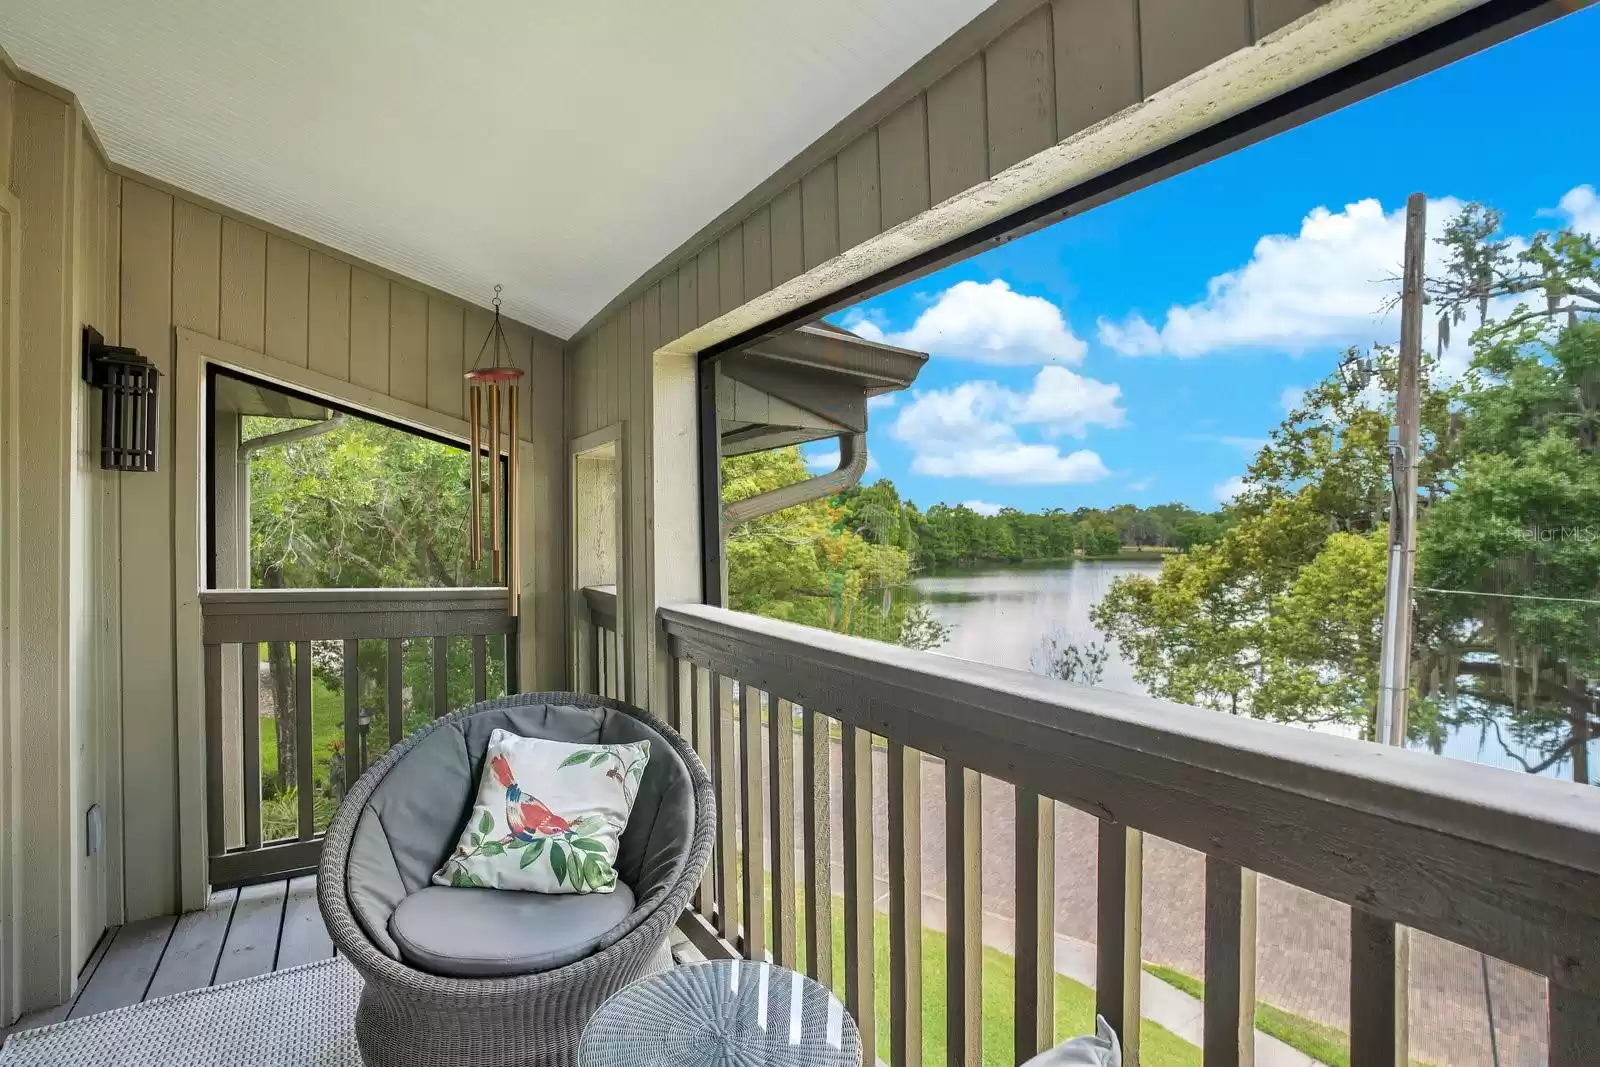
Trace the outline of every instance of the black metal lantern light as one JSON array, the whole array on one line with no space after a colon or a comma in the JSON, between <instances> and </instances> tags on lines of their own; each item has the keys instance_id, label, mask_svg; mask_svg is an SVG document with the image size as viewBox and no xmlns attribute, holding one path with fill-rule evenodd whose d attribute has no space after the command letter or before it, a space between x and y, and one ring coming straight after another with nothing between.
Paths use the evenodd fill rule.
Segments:
<instances>
[{"instance_id":1,"label":"black metal lantern light","mask_svg":"<svg viewBox=\"0 0 1600 1067\"><path fill-rule=\"evenodd\" d=\"M133 348L106 345L102 335L92 326L83 329L82 372L85 382L101 390L100 429L100 465L102 469L135 472L150 472L157 470L159 431L158 414L159 370Z\"/></svg>"}]
</instances>

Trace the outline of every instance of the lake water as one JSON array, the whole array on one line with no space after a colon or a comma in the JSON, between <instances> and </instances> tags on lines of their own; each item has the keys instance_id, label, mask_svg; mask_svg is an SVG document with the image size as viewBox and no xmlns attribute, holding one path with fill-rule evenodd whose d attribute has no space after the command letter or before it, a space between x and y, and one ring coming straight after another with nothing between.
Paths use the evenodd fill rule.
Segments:
<instances>
[{"instance_id":1,"label":"lake water","mask_svg":"<svg viewBox=\"0 0 1600 1067\"><path fill-rule=\"evenodd\" d=\"M949 641L938 650L941 654L1026 671L1043 636L1057 630L1081 647L1092 641L1106 644L1110 653L1100 686L1138 696L1148 692L1134 680L1131 667L1116 647L1090 622L1089 612L1106 594L1115 579L1128 574L1158 574L1160 562L1130 561L1086 561L1063 566L1059 564L938 572L913 579L913 590L939 620L952 628ZM1518 764L1501 749L1493 734L1475 726L1454 730L1446 739L1441 754L1468 761L1519 770ZM1570 763L1551 768L1551 776L1571 777ZM1591 743L1591 767L1600 761L1600 743ZM1353 736L1353 730L1328 726L1329 731ZM1523 757L1537 763L1537 753L1522 751Z\"/></svg>"}]
</instances>

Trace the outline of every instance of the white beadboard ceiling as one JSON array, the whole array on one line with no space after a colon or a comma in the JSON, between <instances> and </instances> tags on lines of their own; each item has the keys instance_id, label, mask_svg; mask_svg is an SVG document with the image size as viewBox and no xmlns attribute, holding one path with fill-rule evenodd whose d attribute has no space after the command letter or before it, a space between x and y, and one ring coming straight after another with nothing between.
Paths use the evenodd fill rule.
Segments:
<instances>
[{"instance_id":1,"label":"white beadboard ceiling","mask_svg":"<svg viewBox=\"0 0 1600 1067\"><path fill-rule=\"evenodd\" d=\"M628 284L980 11L988 0L186 0L0 0L0 42L20 67L77 93L114 161L483 305L496 281L505 285L507 311L522 320L566 337Z\"/></svg>"}]
</instances>

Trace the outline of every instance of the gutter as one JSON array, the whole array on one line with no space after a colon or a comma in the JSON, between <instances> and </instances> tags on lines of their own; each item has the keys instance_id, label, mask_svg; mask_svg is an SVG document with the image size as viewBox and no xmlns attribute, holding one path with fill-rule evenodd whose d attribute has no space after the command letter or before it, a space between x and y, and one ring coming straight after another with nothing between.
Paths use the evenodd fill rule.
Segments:
<instances>
[{"instance_id":1,"label":"gutter","mask_svg":"<svg viewBox=\"0 0 1600 1067\"><path fill-rule=\"evenodd\" d=\"M839 434L840 466L833 472L727 504L722 507L722 532L724 537L733 529L745 523L790 507L814 501L850 489L858 484L865 472L868 458L864 433Z\"/></svg>"}]
</instances>

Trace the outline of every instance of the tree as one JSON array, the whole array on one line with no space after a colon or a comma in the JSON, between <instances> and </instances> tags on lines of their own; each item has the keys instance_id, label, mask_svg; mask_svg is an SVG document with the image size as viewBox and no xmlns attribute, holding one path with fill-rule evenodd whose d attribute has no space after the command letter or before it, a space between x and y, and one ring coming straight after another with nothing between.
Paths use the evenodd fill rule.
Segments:
<instances>
[{"instance_id":1,"label":"tree","mask_svg":"<svg viewBox=\"0 0 1600 1067\"><path fill-rule=\"evenodd\" d=\"M1029 659L1032 672L1073 684L1092 687L1100 684L1109 655L1109 649L1101 642L1089 641L1080 646L1069 637L1064 630L1057 628L1042 637Z\"/></svg>"}]
</instances>

